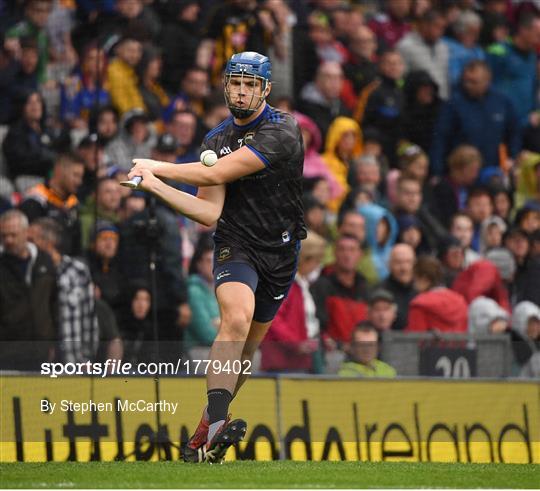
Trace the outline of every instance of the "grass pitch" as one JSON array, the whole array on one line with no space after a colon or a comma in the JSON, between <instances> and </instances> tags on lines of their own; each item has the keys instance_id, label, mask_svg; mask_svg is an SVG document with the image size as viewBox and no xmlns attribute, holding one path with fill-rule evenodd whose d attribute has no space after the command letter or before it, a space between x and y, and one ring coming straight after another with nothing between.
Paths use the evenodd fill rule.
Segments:
<instances>
[{"instance_id":1,"label":"grass pitch","mask_svg":"<svg viewBox=\"0 0 540 491\"><path fill-rule=\"evenodd\" d=\"M258 462L246 461L241 462L227 462L222 465L191 465L178 462L100 462L78 463L10 463L0 464L0 487L5 488L315 488L438 488L442 487L461 488L540 488L540 465L484 464L404 463L323 462Z\"/></svg>"}]
</instances>

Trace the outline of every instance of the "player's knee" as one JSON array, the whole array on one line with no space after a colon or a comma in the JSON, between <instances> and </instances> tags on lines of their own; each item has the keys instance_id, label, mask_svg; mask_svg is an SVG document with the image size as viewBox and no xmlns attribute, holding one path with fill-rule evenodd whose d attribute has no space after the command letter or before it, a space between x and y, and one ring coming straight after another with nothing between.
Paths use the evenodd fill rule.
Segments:
<instances>
[{"instance_id":1,"label":"player's knee","mask_svg":"<svg viewBox=\"0 0 540 491\"><path fill-rule=\"evenodd\" d=\"M243 340L247 338L251 321L251 313L246 309L237 308L229 312L223 313L220 329L220 334L230 337L233 340Z\"/></svg>"}]
</instances>

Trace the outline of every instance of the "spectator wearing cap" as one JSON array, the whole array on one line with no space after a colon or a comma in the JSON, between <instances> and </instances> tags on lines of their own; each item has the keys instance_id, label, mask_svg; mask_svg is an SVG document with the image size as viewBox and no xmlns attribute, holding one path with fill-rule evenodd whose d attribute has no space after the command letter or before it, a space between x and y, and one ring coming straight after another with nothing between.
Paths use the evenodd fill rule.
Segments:
<instances>
[{"instance_id":1,"label":"spectator wearing cap","mask_svg":"<svg viewBox=\"0 0 540 491\"><path fill-rule=\"evenodd\" d=\"M491 45L487 50L489 63L493 72L494 87L511 100L519 122L523 128L529 124L538 128L540 122L537 95L534 88L538 82L537 73L537 55L536 50L540 41L540 16L530 13L526 13L519 16L515 33L511 39Z\"/></svg>"},{"instance_id":2,"label":"spectator wearing cap","mask_svg":"<svg viewBox=\"0 0 540 491\"><path fill-rule=\"evenodd\" d=\"M441 100L439 96L438 87L428 72L424 70L416 70L408 73L405 78L403 90L405 104L403 113L402 136L405 139L421 147L424 152L429 153L433 137L434 129L441 104Z\"/></svg>"},{"instance_id":3,"label":"spectator wearing cap","mask_svg":"<svg viewBox=\"0 0 540 491\"><path fill-rule=\"evenodd\" d=\"M90 240L96 220L101 220L109 222L117 226L120 221L121 191L121 187L115 179L111 177L102 177L96 182L95 194L88 199L81 211L81 233L83 250L86 250L90 244Z\"/></svg>"},{"instance_id":4,"label":"spectator wearing cap","mask_svg":"<svg viewBox=\"0 0 540 491\"><path fill-rule=\"evenodd\" d=\"M392 293L390 291L380 288L376 288L369 297L367 320L376 328L379 333L390 330L393 326L397 317L397 304Z\"/></svg>"},{"instance_id":5,"label":"spectator wearing cap","mask_svg":"<svg viewBox=\"0 0 540 491\"><path fill-rule=\"evenodd\" d=\"M419 293L411 302L409 309L406 331L411 332L422 332L430 330L436 330L444 332L466 332L468 316L467 314L468 308L467 304L463 297L458 293L442 286L443 276L443 269L441 264L437 259L430 256L422 256L417 261L414 268L414 280L415 288Z\"/></svg>"},{"instance_id":6,"label":"spectator wearing cap","mask_svg":"<svg viewBox=\"0 0 540 491\"><path fill-rule=\"evenodd\" d=\"M28 241L28 221L25 215L18 210L9 210L0 216L0 368L14 370L34 370L38 372L41 362L52 361L54 354L54 347L57 336L57 294L55 268L49 255L39 250L35 245Z\"/></svg>"},{"instance_id":7,"label":"spectator wearing cap","mask_svg":"<svg viewBox=\"0 0 540 491\"><path fill-rule=\"evenodd\" d=\"M448 71L449 49L442 39L446 26L446 21L442 13L436 10L427 10L418 21L417 31L410 32L400 40L397 46L405 62L407 68L407 72L418 70L426 70L438 85L440 97L444 100L448 99L450 92L448 77Z\"/></svg>"},{"instance_id":8,"label":"spectator wearing cap","mask_svg":"<svg viewBox=\"0 0 540 491\"><path fill-rule=\"evenodd\" d=\"M463 144L473 145L480 151L484 167L507 167L517 155L521 146L521 133L515 109L507 96L493 89L491 85L491 71L486 63L478 59L469 63L463 71L461 87L442 108L438 120L431 149L431 157L432 173L439 176L445 173L444 161L449 153L457 146ZM504 144L505 152L500 150Z\"/></svg>"},{"instance_id":9,"label":"spectator wearing cap","mask_svg":"<svg viewBox=\"0 0 540 491\"><path fill-rule=\"evenodd\" d=\"M140 108L136 108L125 113L122 119L122 128L117 136L106 145L105 152L109 164L118 166L121 170L128 171L132 166L132 161L135 157L140 158L150 158L151 153L155 140L155 136L148 123L148 118L145 112Z\"/></svg>"},{"instance_id":10,"label":"spectator wearing cap","mask_svg":"<svg viewBox=\"0 0 540 491\"><path fill-rule=\"evenodd\" d=\"M458 212L451 217L450 224L450 235L455 238L458 239L463 249L464 259L463 267L467 267L477 261L481 258L480 254L471 248L474 232L474 225L473 221L469 215L462 212ZM481 223L481 227L489 220L489 218Z\"/></svg>"},{"instance_id":11,"label":"spectator wearing cap","mask_svg":"<svg viewBox=\"0 0 540 491\"><path fill-rule=\"evenodd\" d=\"M135 70L142 57L142 43L135 38L126 36L119 41L115 47L114 52L115 56L109 64L107 68L107 80L112 104L121 116L136 108L145 108L143 99L138 86L138 78Z\"/></svg>"},{"instance_id":12,"label":"spectator wearing cap","mask_svg":"<svg viewBox=\"0 0 540 491\"><path fill-rule=\"evenodd\" d=\"M83 181L77 192L77 196L80 202L84 203L89 196L95 191L97 180L106 174L104 143L95 132L85 136L81 141L77 147L77 152L79 156L84 163L84 172Z\"/></svg>"},{"instance_id":13,"label":"spectator wearing cap","mask_svg":"<svg viewBox=\"0 0 540 491\"><path fill-rule=\"evenodd\" d=\"M457 212L465 209L468 195L470 188L476 181L480 170L482 166L482 158L480 152L474 147L470 145L460 145L453 150L450 154L447 161L449 171L432 188L430 193L429 206L435 216L443 226L450 227L450 220Z\"/></svg>"},{"instance_id":14,"label":"spectator wearing cap","mask_svg":"<svg viewBox=\"0 0 540 491\"><path fill-rule=\"evenodd\" d=\"M70 153L59 156L54 165L52 176L47 182L39 184L28 190L26 197L19 207L28 218L30 222L41 217L49 217L54 219L62 226L62 243L60 247L61 253L76 256L81 253L80 211L79 202L76 196L79 187L82 183L84 171L84 164L78 154Z\"/></svg>"},{"instance_id":15,"label":"spectator wearing cap","mask_svg":"<svg viewBox=\"0 0 540 491\"><path fill-rule=\"evenodd\" d=\"M343 71L341 66L338 62L332 61L326 61L319 64L314 82L310 82L302 88L298 105L300 111L317 123L323 139L327 139L327 133L330 126L334 119L340 116L348 116L349 112L341 100L340 96L343 86ZM328 141L325 149L329 150Z\"/></svg>"},{"instance_id":16,"label":"spectator wearing cap","mask_svg":"<svg viewBox=\"0 0 540 491\"><path fill-rule=\"evenodd\" d=\"M377 358L379 349L379 335L376 328L368 321L359 323L352 332L348 349L348 359L341 366L338 375L342 377L352 377L369 378L373 377L380 378L394 378L397 374L395 369L391 366Z\"/></svg>"},{"instance_id":17,"label":"spectator wearing cap","mask_svg":"<svg viewBox=\"0 0 540 491\"><path fill-rule=\"evenodd\" d=\"M289 292L270 328L261 346L261 363L263 371L283 371L320 372L322 367L317 353L320 345L320 321L316 314L316 304L310 289L310 278L321 266L326 243L322 237L310 231L300 252L297 274Z\"/></svg>"},{"instance_id":18,"label":"spectator wearing cap","mask_svg":"<svg viewBox=\"0 0 540 491\"><path fill-rule=\"evenodd\" d=\"M89 268L83 261L61 253L59 249L62 238L62 229L53 219L48 217L38 219L31 224L29 229L31 241L50 256L56 269L58 296L58 359L65 363L83 363L93 360L98 348L99 336L98 320L95 311L94 291Z\"/></svg>"},{"instance_id":19,"label":"spectator wearing cap","mask_svg":"<svg viewBox=\"0 0 540 491\"><path fill-rule=\"evenodd\" d=\"M537 278L540 278L540 258L532 256L530 240L528 235L525 231L514 227L505 234L503 241L504 245L514 256L517 266L511 292L512 304L515 304L525 300L528 300L540 305L540 283Z\"/></svg>"},{"instance_id":20,"label":"spectator wearing cap","mask_svg":"<svg viewBox=\"0 0 540 491\"><path fill-rule=\"evenodd\" d=\"M415 252L408 244L396 244L392 249L389 260L389 276L382 282L377 287L389 292L393 295L397 306L396 318L391 329L398 330L402 330L406 327L409 307L410 303L417 293L413 284L413 271L415 260Z\"/></svg>"},{"instance_id":21,"label":"spectator wearing cap","mask_svg":"<svg viewBox=\"0 0 540 491\"><path fill-rule=\"evenodd\" d=\"M101 298L118 314L122 304L122 292L124 284L124 279L120 269L118 253L119 245L119 231L117 227L109 222L99 220L92 236L91 247L88 253L88 261L93 281L99 290Z\"/></svg>"}]
</instances>

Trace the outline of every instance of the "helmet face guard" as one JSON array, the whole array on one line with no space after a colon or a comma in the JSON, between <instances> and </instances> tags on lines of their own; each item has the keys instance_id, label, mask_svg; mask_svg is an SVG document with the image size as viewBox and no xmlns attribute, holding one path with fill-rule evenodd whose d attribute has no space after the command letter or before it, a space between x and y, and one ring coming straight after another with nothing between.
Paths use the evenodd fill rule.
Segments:
<instances>
[{"instance_id":1,"label":"helmet face guard","mask_svg":"<svg viewBox=\"0 0 540 491\"><path fill-rule=\"evenodd\" d=\"M246 119L257 111L264 101L266 97L266 92L268 85L268 80L254 74L250 74L242 71L238 73L226 73L224 76L224 94L226 103L233 116L239 119ZM240 92L246 95L248 102L247 107L239 107L234 104L231 98L231 78L239 78ZM261 81L260 94L256 94L258 87L257 81ZM247 81L253 81L253 85L248 85ZM250 90L251 94L248 93Z\"/></svg>"},{"instance_id":2,"label":"helmet face guard","mask_svg":"<svg viewBox=\"0 0 540 491\"><path fill-rule=\"evenodd\" d=\"M269 58L256 52L242 52L232 56L227 63L224 76L224 94L226 103L233 116L239 119L246 119L257 111L261 106L265 100L271 77L271 64ZM239 87L239 92L246 97L247 106L243 107L236 106L232 99L232 90L231 82L233 78L238 81ZM257 94L259 80L261 81L260 94Z\"/></svg>"}]
</instances>

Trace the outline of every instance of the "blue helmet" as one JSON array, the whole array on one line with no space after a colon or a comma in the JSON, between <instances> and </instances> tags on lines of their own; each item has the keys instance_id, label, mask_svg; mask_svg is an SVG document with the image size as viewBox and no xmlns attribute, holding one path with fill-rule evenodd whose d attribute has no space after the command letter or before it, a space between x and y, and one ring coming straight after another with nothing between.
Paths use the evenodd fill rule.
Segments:
<instances>
[{"instance_id":1,"label":"blue helmet","mask_svg":"<svg viewBox=\"0 0 540 491\"><path fill-rule=\"evenodd\" d=\"M271 63L268 57L255 52L241 52L234 55L228 60L225 71L225 75L230 75L234 74L239 75L243 73L257 77L267 81L271 81Z\"/></svg>"},{"instance_id":2,"label":"blue helmet","mask_svg":"<svg viewBox=\"0 0 540 491\"><path fill-rule=\"evenodd\" d=\"M266 91L271 80L271 63L268 57L255 52L242 52L233 55L228 61L225 69L224 78L224 93L226 102L232 115L240 119L245 119L258 110L265 99L266 95ZM254 78L262 81L261 90L261 94L257 95L253 92L247 108L237 106L231 101L230 92L230 79L237 76L248 78ZM257 101L253 107L253 100Z\"/></svg>"}]
</instances>

